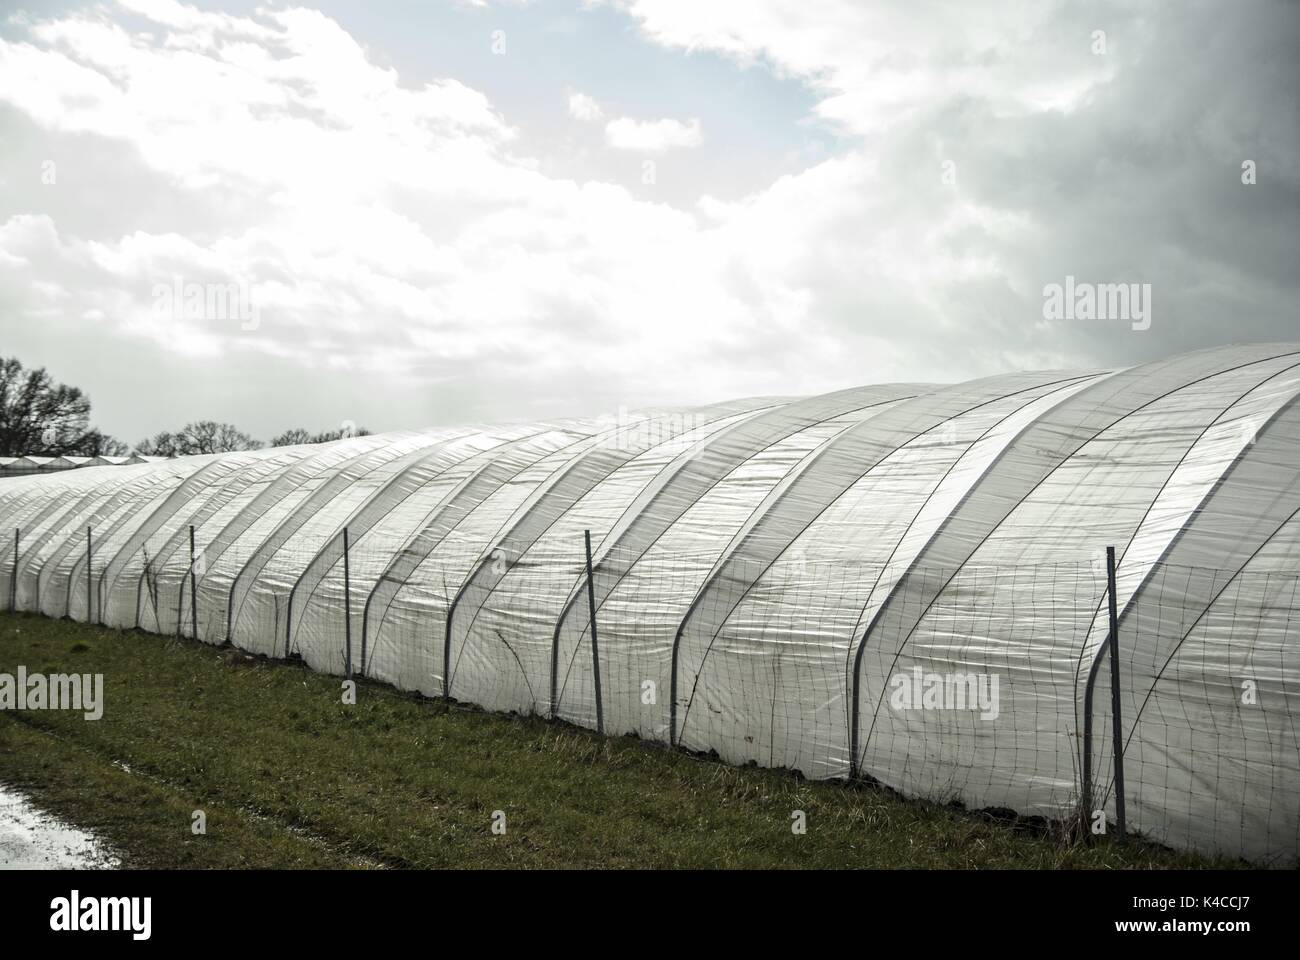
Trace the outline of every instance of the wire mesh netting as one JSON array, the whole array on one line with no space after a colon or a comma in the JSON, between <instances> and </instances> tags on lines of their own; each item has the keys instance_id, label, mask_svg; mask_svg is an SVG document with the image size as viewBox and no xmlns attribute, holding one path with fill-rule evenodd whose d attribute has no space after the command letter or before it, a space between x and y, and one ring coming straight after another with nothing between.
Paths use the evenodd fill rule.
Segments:
<instances>
[{"instance_id":1,"label":"wire mesh netting","mask_svg":"<svg viewBox=\"0 0 1300 960\"><path fill-rule=\"evenodd\" d=\"M1300 842L1300 762L1295 725L1297 579L1300 567L1300 348L1254 345L1208 351L1125 371L1018 374L944 387L894 383L804 399L768 398L596 420L432 430L9 480L0 485L0 522L12 535L0 567L0 592L11 608L195 638L421 692L655 740L740 763L793 768L812 778L872 778L906 794L1055 818L1099 811L1120 818L1112 719L1118 707L1128 825L1164 843L1267 861L1294 861ZM1113 597L1119 688L1113 691L1108 657ZM1105 547L1116 547L1114 592L1109 591Z\"/></svg>"}]
</instances>

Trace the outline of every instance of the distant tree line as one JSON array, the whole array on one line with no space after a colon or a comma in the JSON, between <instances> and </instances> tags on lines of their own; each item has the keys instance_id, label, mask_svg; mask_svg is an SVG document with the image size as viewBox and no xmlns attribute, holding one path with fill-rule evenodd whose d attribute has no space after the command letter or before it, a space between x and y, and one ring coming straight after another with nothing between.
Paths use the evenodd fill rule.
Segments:
<instances>
[{"instance_id":1,"label":"distant tree line","mask_svg":"<svg viewBox=\"0 0 1300 960\"><path fill-rule=\"evenodd\" d=\"M26 370L18 359L0 357L0 456L125 456L131 453L169 457L261 449L266 445L228 423L206 420L189 423L175 431L164 431L131 446L90 426L91 401L80 389L55 382L44 368ZM364 428L315 432L296 427L270 439L270 447L327 442L349 436L369 435L370 431Z\"/></svg>"},{"instance_id":2,"label":"distant tree line","mask_svg":"<svg viewBox=\"0 0 1300 960\"><path fill-rule=\"evenodd\" d=\"M177 431L163 431L138 443L133 452L143 455L174 456L255 450L268 445L251 437L231 424L212 421L198 421L186 425ZM347 436L362 436L371 434L367 429L325 431L313 433L301 428L294 428L272 438L268 446L275 447L313 443L320 443L341 439Z\"/></svg>"}]
</instances>

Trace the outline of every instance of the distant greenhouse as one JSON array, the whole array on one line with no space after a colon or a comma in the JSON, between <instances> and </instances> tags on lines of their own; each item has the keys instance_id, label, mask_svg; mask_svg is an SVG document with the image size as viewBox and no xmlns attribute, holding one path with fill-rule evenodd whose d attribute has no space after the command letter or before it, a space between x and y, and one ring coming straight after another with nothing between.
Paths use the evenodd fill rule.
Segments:
<instances>
[{"instance_id":1,"label":"distant greenhouse","mask_svg":"<svg viewBox=\"0 0 1300 960\"><path fill-rule=\"evenodd\" d=\"M300 656L316 670L360 674L412 690L715 752L727 762L794 768L813 778L872 778L907 794L1056 818L1117 819L1116 742L1123 757L1127 825L1171 846L1292 863L1300 846L1300 634L1300 344L1229 346L1120 370L1013 373L954 385L882 384L806 398L767 397L606 419L442 429L23 477L0 484L0 526L13 540L0 585L14 608L198 638L274 657ZM1118 670L1109 661L1112 598ZM1116 548L1111 594L1106 547Z\"/></svg>"},{"instance_id":2,"label":"distant greenhouse","mask_svg":"<svg viewBox=\"0 0 1300 960\"><path fill-rule=\"evenodd\" d=\"M40 456L0 457L0 479L40 473L52 473L92 466L115 466L127 464L150 463L159 462L167 458L135 454L130 456L64 456L56 457Z\"/></svg>"}]
</instances>

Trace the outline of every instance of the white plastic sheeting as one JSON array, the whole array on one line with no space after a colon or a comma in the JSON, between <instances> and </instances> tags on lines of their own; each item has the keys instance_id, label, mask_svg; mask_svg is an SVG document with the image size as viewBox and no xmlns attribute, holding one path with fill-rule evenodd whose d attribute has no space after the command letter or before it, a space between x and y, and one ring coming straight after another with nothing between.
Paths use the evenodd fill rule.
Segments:
<instances>
[{"instance_id":1,"label":"white plastic sheeting","mask_svg":"<svg viewBox=\"0 0 1300 960\"><path fill-rule=\"evenodd\" d=\"M872 777L908 794L1052 817L1069 815L1080 801L1084 688L1094 674L1093 800L1114 817L1104 548L1116 547L1122 721L1129 823L1155 839L1185 848L1293 862L1300 842L1300 753L1295 719L1300 588L1300 345L1249 345L1204 351L1121 371L1020 373L949 386L886 384L809 398L767 398L598 420L436 430L7 480L0 484L0 529L7 530L0 589L20 609L198 637L340 673L347 669L408 689L713 751L729 762L792 767L813 778ZM582 542L590 530L595 565L589 591Z\"/></svg>"}]
</instances>

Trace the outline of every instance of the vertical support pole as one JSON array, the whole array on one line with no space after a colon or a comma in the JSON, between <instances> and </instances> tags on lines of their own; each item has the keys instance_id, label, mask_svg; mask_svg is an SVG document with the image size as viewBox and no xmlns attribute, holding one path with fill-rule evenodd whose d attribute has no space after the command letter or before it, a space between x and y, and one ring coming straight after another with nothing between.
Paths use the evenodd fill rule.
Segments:
<instances>
[{"instance_id":1,"label":"vertical support pole","mask_svg":"<svg viewBox=\"0 0 1300 960\"><path fill-rule=\"evenodd\" d=\"M1085 821L1092 816L1092 763L1093 689L1096 673L1097 660L1094 661L1085 686L1083 744L1081 803L1082 811Z\"/></svg>"},{"instance_id":2,"label":"vertical support pole","mask_svg":"<svg viewBox=\"0 0 1300 960\"><path fill-rule=\"evenodd\" d=\"M194 639L198 639L197 622L196 579L195 562L196 564L195 531L194 525L189 525L189 532L190 565L189 572L191 599L191 615L192 635Z\"/></svg>"},{"instance_id":3,"label":"vertical support pole","mask_svg":"<svg viewBox=\"0 0 1300 960\"><path fill-rule=\"evenodd\" d=\"M10 587L9 606L9 612L12 613L16 612L16 602L17 582L19 567L20 539L20 528L16 527L14 531L14 539L13 562Z\"/></svg>"},{"instance_id":4,"label":"vertical support pole","mask_svg":"<svg viewBox=\"0 0 1300 960\"><path fill-rule=\"evenodd\" d=\"M93 595L92 586L92 560L93 556L92 545L92 529L89 525L87 528L87 562L86 569L87 603L87 615L86 620L87 624L93 623L92 597Z\"/></svg>"},{"instance_id":5,"label":"vertical support pole","mask_svg":"<svg viewBox=\"0 0 1300 960\"><path fill-rule=\"evenodd\" d=\"M448 606L444 629L443 674L443 701L450 702L450 669L451 665L450 646L452 635L452 619L455 612L455 599Z\"/></svg>"},{"instance_id":6,"label":"vertical support pole","mask_svg":"<svg viewBox=\"0 0 1300 960\"><path fill-rule=\"evenodd\" d=\"M586 571L591 641L593 676L597 727L599 734L604 732L600 666L593 577L590 530L584 530L586 561Z\"/></svg>"},{"instance_id":7,"label":"vertical support pole","mask_svg":"<svg viewBox=\"0 0 1300 960\"><path fill-rule=\"evenodd\" d=\"M670 746L677 747L677 737L676 732L677 722L678 652L683 623L679 623L672 649L670 672L669 742Z\"/></svg>"},{"instance_id":8,"label":"vertical support pole","mask_svg":"<svg viewBox=\"0 0 1300 960\"><path fill-rule=\"evenodd\" d=\"M352 680L352 647L350 601L350 583L349 534L348 528L344 527L343 533L344 603L345 627L345 671L347 680Z\"/></svg>"},{"instance_id":9,"label":"vertical support pole","mask_svg":"<svg viewBox=\"0 0 1300 960\"><path fill-rule=\"evenodd\" d=\"M372 595L368 590L366 603L363 605L362 628L360 655L360 671L363 677L367 675L367 661L368 619L370 600Z\"/></svg>"},{"instance_id":10,"label":"vertical support pole","mask_svg":"<svg viewBox=\"0 0 1300 960\"><path fill-rule=\"evenodd\" d=\"M286 604L285 629L285 651L284 658L289 659L291 655L292 613L294 595L291 589ZM279 619L279 602L277 597L277 630Z\"/></svg>"},{"instance_id":11,"label":"vertical support pole","mask_svg":"<svg viewBox=\"0 0 1300 960\"><path fill-rule=\"evenodd\" d=\"M1124 842L1126 835L1126 821L1123 758L1123 730L1121 718L1120 676L1115 565L1115 548L1109 545L1107 552L1108 602L1109 620L1109 655L1111 671L1112 725L1113 737L1113 753L1117 827L1120 841Z\"/></svg>"}]
</instances>

